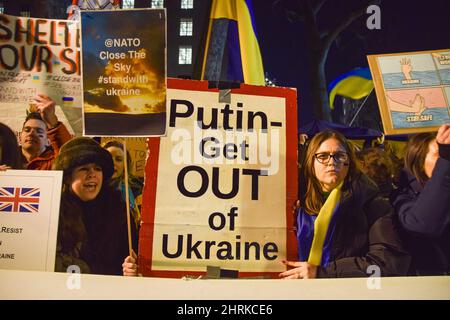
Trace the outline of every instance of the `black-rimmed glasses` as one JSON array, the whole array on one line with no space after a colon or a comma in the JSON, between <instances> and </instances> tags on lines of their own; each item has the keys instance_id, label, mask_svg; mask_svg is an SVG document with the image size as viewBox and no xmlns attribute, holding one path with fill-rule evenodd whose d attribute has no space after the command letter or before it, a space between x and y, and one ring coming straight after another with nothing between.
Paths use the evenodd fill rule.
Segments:
<instances>
[{"instance_id":1,"label":"black-rimmed glasses","mask_svg":"<svg viewBox=\"0 0 450 320\"><path fill-rule=\"evenodd\" d=\"M317 153L314 155L318 162L322 164L328 164L331 158L333 158L335 162L339 163L343 163L347 162L349 158L347 153L345 152L337 152L334 154L332 154L328 152L320 152L322 153Z\"/></svg>"}]
</instances>

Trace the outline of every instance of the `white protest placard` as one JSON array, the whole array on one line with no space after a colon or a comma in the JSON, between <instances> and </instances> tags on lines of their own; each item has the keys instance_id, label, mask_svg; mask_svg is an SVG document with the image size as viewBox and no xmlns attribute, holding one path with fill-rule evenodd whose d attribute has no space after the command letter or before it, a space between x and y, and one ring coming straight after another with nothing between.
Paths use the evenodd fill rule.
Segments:
<instances>
[{"instance_id":1,"label":"white protest placard","mask_svg":"<svg viewBox=\"0 0 450 320\"><path fill-rule=\"evenodd\" d=\"M19 17L1 14L0 19L0 107L1 113L0 120L17 132L21 130L29 105L30 99L39 93L48 95L55 101L57 118L64 123L71 133L81 135L82 131L81 110L81 98L80 39L78 22L73 21L38 18Z\"/></svg>"},{"instance_id":2,"label":"white protest placard","mask_svg":"<svg viewBox=\"0 0 450 320\"><path fill-rule=\"evenodd\" d=\"M0 269L9 269L43 271L54 271L60 199L62 180L62 171L20 170L8 170L0 173Z\"/></svg>"},{"instance_id":3,"label":"white protest placard","mask_svg":"<svg viewBox=\"0 0 450 320\"><path fill-rule=\"evenodd\" d=\"M146 168L146 179L143 197L143 222L140 235L139 256L140 271L147 276L169 276L196 275L204 273L209 265L239 271L240 276L275 275L285 269L280 260L295 259L296 245L293 229L292 207L297 196L297 133L296 91L289 88L272 88L243 85L238 89L232 89L229 102L220 102L218 89L208 89L208 82L168 79L168 98L169 120L167 137L159 139L149 139L149 156Z\"/></svg>"}]
</instances>

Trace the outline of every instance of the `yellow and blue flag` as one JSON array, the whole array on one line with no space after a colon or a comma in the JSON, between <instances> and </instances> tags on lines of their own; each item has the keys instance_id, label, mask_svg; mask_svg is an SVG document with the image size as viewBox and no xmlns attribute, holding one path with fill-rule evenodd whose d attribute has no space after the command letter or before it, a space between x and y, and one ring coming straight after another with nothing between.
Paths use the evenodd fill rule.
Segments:
<instances>
[{"instance_id":1,"label":"yellow and blue flag","mask_svg":"<svg viewBox=\"0 0 450 320\"><path fill-rule=\"evenodd\" d=\"M357 100L362 98L370 94L374 87L372 77L369 68L357 68L353 70L340 76L333 81L331 83L328 87L329 96L330 108L334 109L334 100L336 95L340 95L346 97Z\"/></svg>"},{"instance_id":2,"label":"yellow and blue flag","mask_svg":"<svg viewBox=\"0 0 450 320\"><path fill-rule=\"evenodd\" d=\"M253 16L253 12L250 0L212 0L210 19L202 68L201 79L210 80L219 80L218 77L231 81L236 81L254 85L264 85L265 81L263 65L259 46L256 34L255 21ZM217 37L226 37L225 42L226 48L217 45ZM226 75L220 76L223 71Z\"/></svg>"}]
</instances>

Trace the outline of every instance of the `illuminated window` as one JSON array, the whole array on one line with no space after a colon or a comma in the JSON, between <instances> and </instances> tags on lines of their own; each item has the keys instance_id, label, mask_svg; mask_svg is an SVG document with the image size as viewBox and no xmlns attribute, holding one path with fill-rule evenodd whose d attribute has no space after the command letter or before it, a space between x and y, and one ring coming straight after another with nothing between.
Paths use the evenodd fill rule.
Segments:
<instances>
[{"instance_id":1,"label":"illuminated window","mask_svg":"<svg viewBox=\"0 0 450 320\"><path fill-rule=\"evenodd\" d=\"M4 6L3 2L0 2L0 14L3 14L4 12Z\"/></svg>"},{"instance_id":2,"label":"illuminated window","mask_svg":"<svg viewBox=\"0 0 450 320\"><path fill-rule=\"evenodd\" d=\"M25 17L29 17L31 16L31 12L27 10L26 11L22 11L20 12L20 16Z\"/></svg>"},{"instance_id":3,"label":"illuminated window","mask_svg":"<svg viewBox=\"0 0 450 320\"><path fill-rule=\"evenodd\" d=\"M195 1L191 0L181 0L181 9L193 9L193 2Z\"/></svg>"},{"instance_id":4,"label":"illuminated window","mask_svg":"<svg viewBox=\"0 0 450 320\"><path fill-rule=\"evenodd\" d=\"M192 36L193 34L193 22L191 18L182 18L180 21L180 31L179 35L182 36Z\"/></svg>"},{"instance_id":5,"label":"illuminated window","mask_svg":"<svg viewBox=\"0 0 450 320\"><path fill-rule=\"evenodd\" d=\"M162 0L152 0L151 5L152 8L163 8L164 6L164 1Z\"/></svg>"},{"instance_id":6,"label":"illuminated window","mask_svg":"<svg viewBox=\"0 0 450 320\"><path fill-rule=\"evenodd\" d=\"M122 7L124 9L129 9L134 8L134 4L135 0L123 0Z\"/></svg>"},{"instance_id":7,"label":"illuminated window","mask_svg":"<svg viewBox=\"0 0 450 320\"><path fill-rule=\"evenodd\" d=\"M192 64L192 47L190 46L180 46L179 49L179 64Z\"/></svg>"}]
</instances>

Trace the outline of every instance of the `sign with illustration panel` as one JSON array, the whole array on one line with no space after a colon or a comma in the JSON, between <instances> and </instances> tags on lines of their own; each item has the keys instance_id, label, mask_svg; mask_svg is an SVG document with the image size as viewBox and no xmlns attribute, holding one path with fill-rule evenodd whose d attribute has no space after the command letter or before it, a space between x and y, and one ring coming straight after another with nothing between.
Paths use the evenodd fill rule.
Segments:
<instances>
[{"instance_id":1,"label":"sign with illustration panel","mask_svg":"<svg viewBox=\"0 0 450 320\"><path fill-rule=\"evenodd\" d=\"M432 131L436 131L439 126L450 122L450 49L377 55L369 55L368 60L373 78L384 129L386 134L399 134Z\"/></svg>"}]
</instances>

